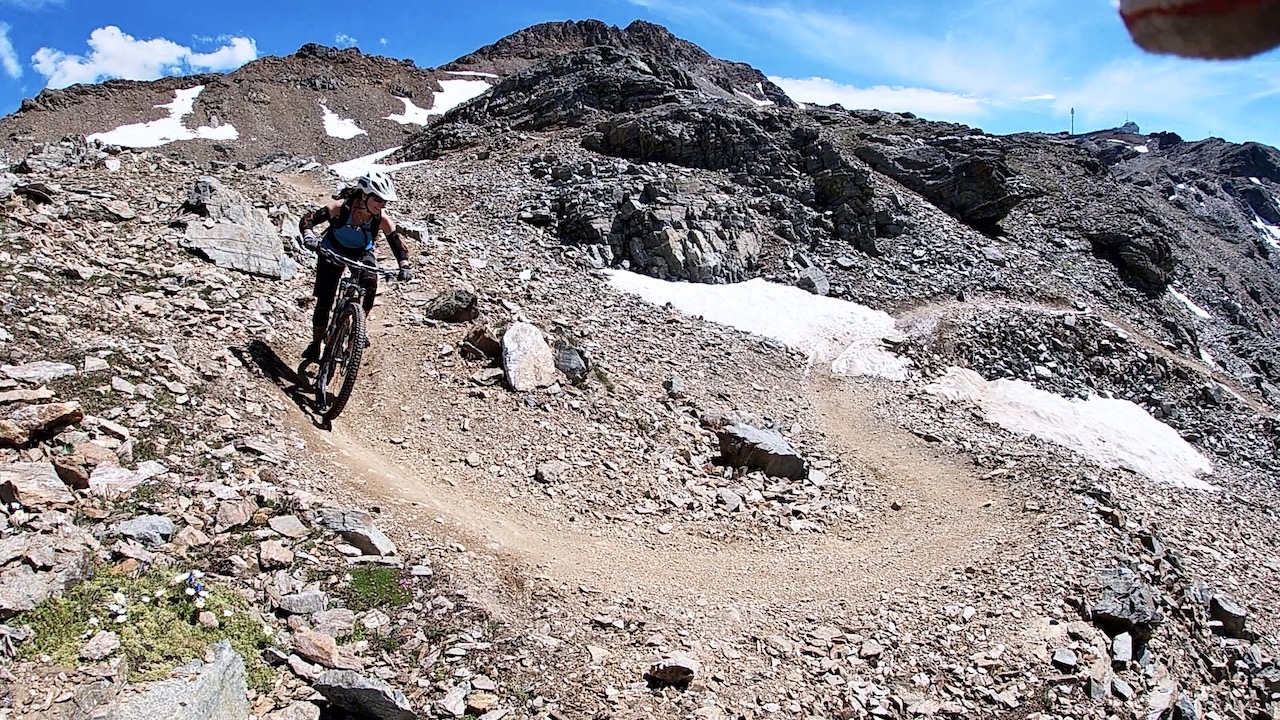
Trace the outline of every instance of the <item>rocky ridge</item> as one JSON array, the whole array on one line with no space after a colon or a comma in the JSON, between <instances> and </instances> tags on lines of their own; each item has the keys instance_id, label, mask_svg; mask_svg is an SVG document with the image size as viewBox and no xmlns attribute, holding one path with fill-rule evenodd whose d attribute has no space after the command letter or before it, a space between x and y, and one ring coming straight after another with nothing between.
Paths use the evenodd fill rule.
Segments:
<instances>
[{"instance_id":1,"label":"rocky ridge","mask_svg":"<svg viewBox=\"0 0 1280 720\"><path fill-rule=\"evenodd\" d=\"M400 145L422 119L411 119L406 100L425 111L431 109L442 79L458 79L455 75L416 67L412 62L362 54L357 48L338 49L308 43L289 57L262 57L230 73L165 78L150 82L111 80L95 85L80 84L60 90L46 90L26 101L18 111L0 120L0 149L25 155L32 143L55 142L69 134L88 135L110 131L118 127L168 117L177 91L203 86L182 122L187 128L231 126L238 132L235 140L181 140L167 145L164 150L188 158L259 164L285 159L339 162ZM325 112L353 122L361 133L349 138L333 137L326 128Z\"/></svg>"}]
</instances>

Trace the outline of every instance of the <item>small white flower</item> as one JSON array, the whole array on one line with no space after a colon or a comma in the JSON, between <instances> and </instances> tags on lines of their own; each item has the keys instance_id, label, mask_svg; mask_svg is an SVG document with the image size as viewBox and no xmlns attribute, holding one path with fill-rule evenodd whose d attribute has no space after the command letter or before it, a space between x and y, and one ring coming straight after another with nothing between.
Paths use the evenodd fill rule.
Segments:
<instances>
[{"instance_id":1,"label":"small white flower","mask_svg":"<svg viewBox=\"0 0 1280 720\"><path fill-rule=\"evenodd\" d=\"M116 623L123 623L127 621L127 615L122 613L118 615L115 619Z\"/></svg>"},{"instance_id":2,"label":"small white flower","mask_svg":"<svg viewBox=\"0 0 1280 720\"><path fill-rule=\"evenodd\" d=\"M150 597L146 595L142 595L140 599L140 602L144 604L148 603L150 599Z\"/></svg>"},{"instance_id":3,"label":"small white flower","mask_svg":"<svg viewBox=\"0 0 1280 720\"><path fill-rule=\"evenodd\" d=\"M194 605L198 609L203 609L205 606L205 601L203 597L195 599Z\"/></svg>"},{"instance_id":4,"label":"small white flower","mask_svg":"<svg viewBox=\"0 0 1280 720\"><path fill-rule=\"evenodd\" d=\"M234 615L234 611L230 609L225 609L222 614L226 617L231 617Z\"/></svg>"},{"instance_id":5,"label":"small white flower","mask_svg":"<svg viewBox=\"0 0 1280 720\"><path fill-rule=\"evenodd\" d=\"M197 570L193 570L191 573L194 578L198 579L204 576L204 572Z\"/></svg>"},{"instance_id":6,"label":"small white flower","mask_svg":"<svg viewBox=\"0 0 1280 720\"><path fill-rule=\"evenodd\" d=\"M88 623L92 626L98 626L100 622L97 617L90 617Z\"/></svg>"},{"instance_id":7,"label":"small white flower","mask_svg":"<svg viewBox=\"0 0 1280 720\"><path fill-rule=\"evenodd\" d=\"M207 590L201 590L197 593L201 598L205 598L208 597L209 593Z\"/></svg>"},{"instance_id":8,"label":"small white flower","mask_svg":"<svg viewBox=\"0 0 1280 720\"><path fill-rule=\"evenodd\" d=\"M263 624L263 632L265 636L270 637L274 634L274 630L271 626Z\"/></svg>"},{"instance_id":9,"label":"small white flower","mask_svg":"<svg viewBox=\"0 0 1280 720\"><path fill-rule=\"evenodd\" d=\"M185 582L190 578L190 572L186 572L178 575L174 577L171 584L176 584L180 583Z\"/></svg>"},{"instance_id":10,"label":"small white flower","mask_svg":"<svg viewBox=\"0 0 1280 720\"><path fill-rule=\"evenodd\" d=\"M166 592L162 589L159 589L154 592L154 596L157 600L163 598Z\"/></svg>"},{"instance_id":11,"label":"small white flower","mask_svg":"<svg viewBox=\"0 0 1280 720\"><path fill-rule=\"evenodd\" d=\"M193 596L197 593L196 592L195 588L191 587L189 587L185 589L185 594L189 596Z\"/></svg>"},{"instance_id":12,"label":"small white flower","mask_svg":"<svg viewBox=\"0 0 1280 720\"><path fill-rule=\"evenodd\" d=\"M127 601L127 599L123 592L118 591L112 595L113 601L117 604L124 605Z\"/></svg>"}]
</instances>

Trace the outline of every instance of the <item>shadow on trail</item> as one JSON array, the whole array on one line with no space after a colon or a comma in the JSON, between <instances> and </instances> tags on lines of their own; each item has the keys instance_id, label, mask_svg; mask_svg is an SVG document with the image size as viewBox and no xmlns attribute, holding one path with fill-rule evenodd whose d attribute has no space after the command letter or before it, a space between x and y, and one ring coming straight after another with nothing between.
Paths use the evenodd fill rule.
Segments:
<instances>
[{"instance_id":1,"label":"shadow on trail","mask_svg":"<svg viewBox=\"0 0 1280 720\"><path fill-rule=\"evenodd\" d=\"M316 427L325 430L331 429L331 423L317 410L312 383L315 377L306 372L306 368L314 363L306 360L295 369L289 365L265 342L260 339L253 339L247 346L230 348L239 360L247 366L256 366L263 375L283 390L301 411L308 416Z\"/></svg>"}]
</instances>

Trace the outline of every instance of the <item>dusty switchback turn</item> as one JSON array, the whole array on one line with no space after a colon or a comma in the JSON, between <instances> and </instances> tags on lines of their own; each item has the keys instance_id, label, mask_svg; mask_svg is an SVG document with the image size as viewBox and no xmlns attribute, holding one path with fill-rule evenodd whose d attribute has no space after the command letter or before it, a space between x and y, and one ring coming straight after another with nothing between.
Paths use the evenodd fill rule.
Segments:
<instances>
[{"instance_id":1,"label":"dusty switchback turn","mask_svg":"<svg viewBox=\"0 0 1280 720\"><path fill-rule=\"evenodd\" d=\"M999 488L979 480L969 466L875 415L875 406L886 400L885 391L829 378L815 378L806 390L816 412L812 420L846 467L857 468L873 480L865 488L873 503L859 525L839 533L806 533L746 542L726 542L701 536L694 527L677 526L667 535L631 523L601 522L585 514L566 527L563 510L548 502L507 503L478 491L451 465L410 464L383 456L374 444L360 439L401 431L371 406L375 399L359 393L331 432L316 430L297 412L294 423L315 453L345 470L341 474L369 504L389 509L395 523L421 542L436 534L476 551L521 576L647 600L658 605L689 603L767 617L770 610L801 611L835 603L856 607L874 603L882 593L917 584L928 584L967 567L980 566L1003 545L1026 543L1029 538L1010 499ZM531 482L529 478L507 475L513 489ZM348 433L358 426L359 438ZM374 353L371 366L383 356Z\"/></svg>"}]
</instances>

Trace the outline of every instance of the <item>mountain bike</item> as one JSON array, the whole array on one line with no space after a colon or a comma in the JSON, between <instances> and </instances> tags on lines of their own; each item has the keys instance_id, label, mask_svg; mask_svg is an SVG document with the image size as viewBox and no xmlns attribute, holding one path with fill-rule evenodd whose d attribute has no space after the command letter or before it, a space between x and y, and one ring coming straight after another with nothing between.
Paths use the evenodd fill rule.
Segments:
<instances>
[{"instance_id":1,"label":"mountain bike","mask_svg":"<svg viewBox=\"0 0 1280 720\"><path fill-rule=\"evenodd\" d=\"M348 270L340 279L335 298L335 305L323 338L323 350L317 362L318 367L314 385L317 412L327 421L335 419L345 407L353 391L360 367L363 350L367 346L366 319L362 304L365 290L360 282L363 273L372 273L388 279L398 276L396 271L363 264L344 257L321 245L316 251L322 262L330 262L344 267Z\"/></svg>"}]
</instances>

